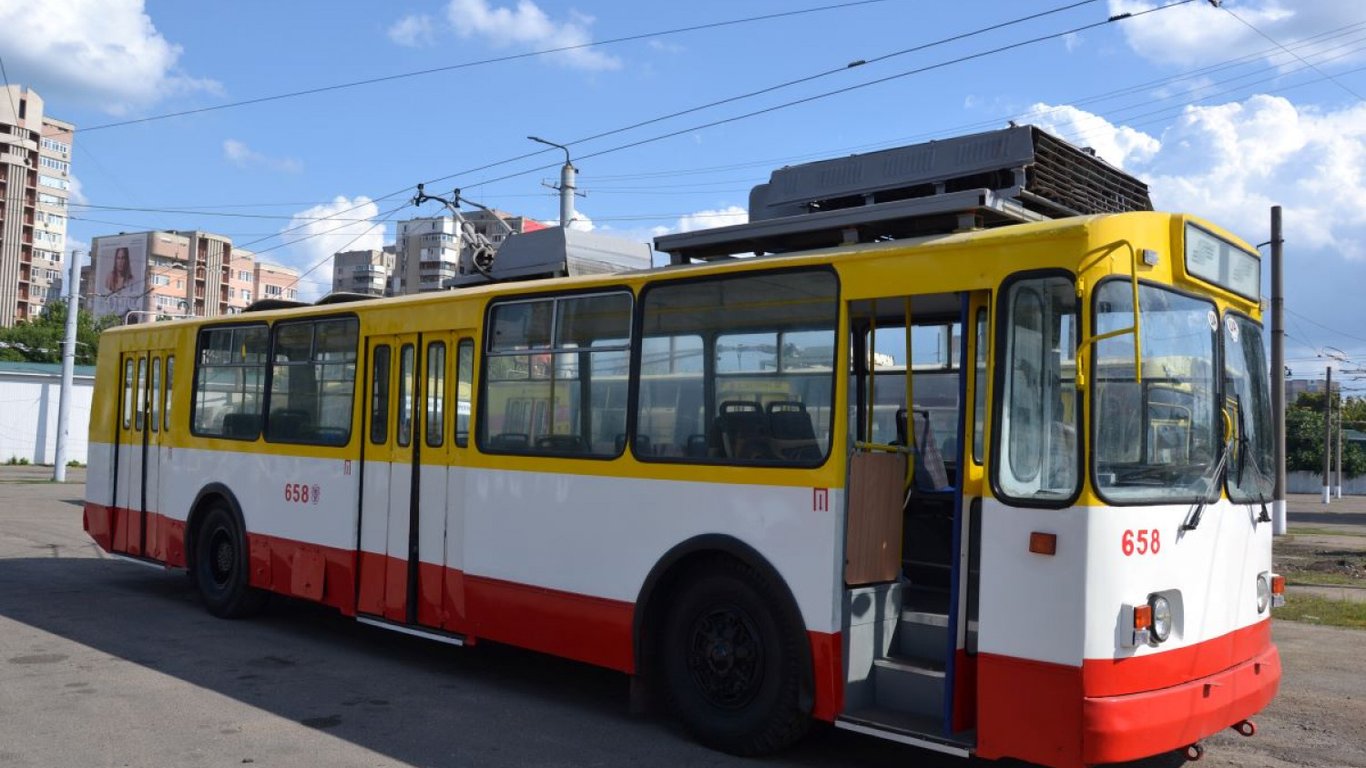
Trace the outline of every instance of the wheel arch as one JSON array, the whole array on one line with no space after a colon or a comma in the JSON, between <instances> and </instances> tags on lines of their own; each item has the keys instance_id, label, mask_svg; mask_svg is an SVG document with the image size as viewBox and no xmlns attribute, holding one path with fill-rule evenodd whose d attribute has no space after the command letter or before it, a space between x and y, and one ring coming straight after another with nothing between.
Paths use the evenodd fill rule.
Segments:
<instances>
[{"instance_id":1,"label":"wheel arch","mask_svg":"<svg viewBox=\"0 0 1366 768\"><path fill-rule=\"evenodd\" d=\"M777 590L778 606L806 636L806 623L789 585L770 561L751 545L731 535L714 533L695 536L674 546L660 558L645 578L636 600L632 626L634 666L636 675L647 676L652 664L653 642L666 615L671 596L680 586L679 577L715 558L727 558L739 561L753 568ZM804 636L798 646L802 652L799 706L809 713L814 705L815 693L814 670L810 640Z\"/></svg>"}]
</instances>

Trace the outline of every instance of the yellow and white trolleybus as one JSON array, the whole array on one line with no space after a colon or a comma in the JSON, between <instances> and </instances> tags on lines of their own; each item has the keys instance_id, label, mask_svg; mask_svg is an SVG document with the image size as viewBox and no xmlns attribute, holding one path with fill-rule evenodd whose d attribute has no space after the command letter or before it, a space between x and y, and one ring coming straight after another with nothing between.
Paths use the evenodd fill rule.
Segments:
<instances>
[{"instance_id":1,"label":"yellow and white trolleybus","mask_svg":"<svg viewBox=\"0 0 1366 768\"><path fill-rule=\"evenodd\" d=\"M1284 582L1271 572L1270 409L1259 305L1258 254L1222 228L1187 215L1149 212L1143 184L1029 127L779 170L751 196L751 224L659 239L672 267L505 283L483 267L471 286L418 296L246 312L236 316L120 327L102 336L92 417L84 528L107 552L189 571L211 613L247 616L270 592L323 603L362 621L455 644L499 641L632 674L633 691L667 704L700 741L744 755L774 750L797 740L812 720L944 752L1076 767L1181 751L1198 757L1200 739L1231 726L1245 733L1276 692L1281 670L1268 619Z\"/></svg>"}]
</instances>

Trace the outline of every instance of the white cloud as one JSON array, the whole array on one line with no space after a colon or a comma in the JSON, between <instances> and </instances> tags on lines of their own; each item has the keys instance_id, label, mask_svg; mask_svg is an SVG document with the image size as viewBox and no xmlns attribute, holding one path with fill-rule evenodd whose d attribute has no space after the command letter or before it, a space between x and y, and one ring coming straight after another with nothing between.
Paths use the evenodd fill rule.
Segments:
<instances>
[{"instance_id":1,"label":"white cloud","mask_svg":"<svg viewBox=\"0 0 1366 768\"><path fill-rule=\"evenodd\" d=\"M293 244L286 248L291 257L281 256L282 261L301 270L307 270L322 262L329 262L334 253L345 250L381 249L386 239L386 225L374 220L380 215L377 204L363 195L350 199L339 195L329 203L312 207L294 214L282 238ZM330 285L331 264L325 263L316 267L305 281L316 281L315 284Z\"/></svg>"},{"instance_id":2,"label":"white cloud","mask_svg":"<svg viewBox=\"0 0 1366 768\"><path fill-rule=\"evenodd\" d=\"M225 158L238 168L247 169L259 168L289 173L300 173L303 168L302 163L297 159L285 157L281 158L271 157L251 149L245 143L235 139L228 139L223 142L223 149Z\"/></svg>"},{"instance_id":3,"label":"white cloud","mask_svg":"<svg viewBox=\"0 0 1366 768\"><path fill-rule=\"evenodd\" d=\"M597 228L592 219L581 211L575 211L575 214L569 225L569 229L579 231L590 232ZM559 225L557 220L556 225Z\"/></svg>"},{"instance_id":4,"label":"white cloud","mask_svg":"<svg viewBox=\"0 0 1366 768\"><path fill-rule=\"evenodd\" d=\"M724 208L703 210L683 215L672 225L655 227L649 232L656 237L668 234L687 232L746 223L748 222L748 211L743 207L732 205Z\"/></svg>"},{"instance_id":5,"label":"white cloud","mask_svg":"<svg viewBox=\"0 0 1366 768\"><path fill-rule=\"evenodd\" d=\"M1298 248L1325 251L1343 259L1366 260L1366 103L1332 111L1298 105L1278 96L1256 95L1243 101L1209 106L1188 106L1177 121L1156 138L1073 107L1052 108L1038 124L1078 144L1094 146L1105 159L1125 167L1149 183L1156 208L1194 213L1215 221L1255 243L1265 239L1269 206L1283 206L1289 240L1292 236Z\"/></svg>"},{"instance_id":6,"label":"white cloud","mask_svg":"<svg viewBox=\"0 0 1366 768\"><path fill-rule=\"evenodd\" d=\"M396 44L406 47L425 47L434 44L434 21L430 16L423 14L410 14L404 16L392 25L387 31L388 38Z\"/></svg>"},{"instance_id":7,"label":"white cloud","mask_svg":"<svg viewBox=\"0 0 1366 768\"><path fill-rule=\"evenodd\" d=\"M86 205L90 202L83 192L83 185L79 178L72 173L69 177L70 186L68 192L68 199L70 204L75 205Z\"/></svg>"},{"instance_id":8,"label":"white cloud","mask_svg":"<svg viewBox=\"0 0 1366 768\"><path fill-rule=\"evenodd\" d=\"M1068 33L1062 37L1062 38L1066 51L1070 53L1081 47L1082 43L1082 38L1079 33Z\"/></svg>"},{"instance_id":9,"label":"white cloud","mask_svg":"<svg viewBox=\"0 0 1366 768\"><path fill-rule=\"evenodd\" d=\"M1150 159L1160 148L1161 144L1156 138L1127 126L1116 126L1099 116L1071 106L1053 106L1043 103L1035 103L1026 110L1030 121L1050 132L1068 138L1081 146L1088 146L1094 149L1099 157L1111 164L1121 168Z\"/></svg>"},{"instance_id":10,"label":"white cloud","mask_svg":"<svg viewBox=\"0 0 1366 768\"><path fill-rule=\"evenodd\" d=\"M1159 64L1181 67L1224 61L1231 56L1266 51L1269 59L1287 67L1298 68L1303 66L1248 25L1282 44L1295 48L1295 42L1331 30L1336 30L1360 22L1360 5L1339 0L1225 0L1223 10L1204 2L1189 3L1121 21L1119 27L1130 47L1141 56ZM1135 13L1166 4L1166 0L1109 0L1110 14ZM1340 38L1320 40L1295 51L1312 61L1315 52L1333 56L1342 53Z\"/></svg>"},{"instance_id":11,"label":"white cloud","mask_svg":"<svg viewBox=\"0 0 1366 768\"><path fill-rule=\"evenodd\" d=\"M0 3L0 50L5 51L5 63L12 82L24 82L49 99L55 96L94 105L112 114L122 114L132 108L148 105L172 95L199 91L221 92L218 82L190 77L181 72L177 64L184 49L164 38L145 11L143 0L68 0L38 4L10 1Z\"/></svg>"},{"instance_id":12,"label":"white cloud","mask_svg":"<svg viewBox=\"0 0 1366 768\"><path fill-rule=\"evenodd\" d=\"M514 6L500 7L491 6L487 0L450 0L446 16L461 38L480 37L494 47L518 46L532 51L582 45L593 42L589 29L594 18L571 10L567 20L554 21L531 0L518 0ZM618 69L621 65L620 59L592 48L578 48L551 55L553 59L573 68L595 71Z\"/></svg>"}]
</instances>

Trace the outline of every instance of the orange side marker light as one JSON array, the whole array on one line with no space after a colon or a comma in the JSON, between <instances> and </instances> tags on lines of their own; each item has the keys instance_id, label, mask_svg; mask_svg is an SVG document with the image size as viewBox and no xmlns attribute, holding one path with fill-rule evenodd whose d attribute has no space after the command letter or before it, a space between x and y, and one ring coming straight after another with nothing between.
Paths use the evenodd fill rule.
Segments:
<instances>
[{"instance_id":1,"label":"orange side marker light","mask_svg":"<svg viewBox=\"0 0 1366 768\"><path fill-rule=\"evenodd\" d=\"M1040 532L1031 532L1029 543L1029 551L1033 553L1051 556L1056 555L1057 543L1057 539L1056 534Z\"/></svg>"}]
</instances>

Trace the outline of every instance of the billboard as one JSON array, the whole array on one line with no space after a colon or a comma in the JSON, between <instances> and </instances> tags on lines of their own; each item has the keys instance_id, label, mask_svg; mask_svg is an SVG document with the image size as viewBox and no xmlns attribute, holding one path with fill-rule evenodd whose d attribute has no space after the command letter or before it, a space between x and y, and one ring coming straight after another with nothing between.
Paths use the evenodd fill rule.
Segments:
<instances>
[{"instance_id":1,"label":"billboard","mask_svg":"<svg viewBox=\"0 0 1366 768\"><path fill-rule=\"evenodd\" d=\"M131 310L144 310L149 286L146 279L147 257L147 235L125 235L100 238L95 256L95 267L92 310L96 316L114 315L123 320ZM134 316L131 320L136 321L140 316Z\"/></svg>"}]
</instances>

